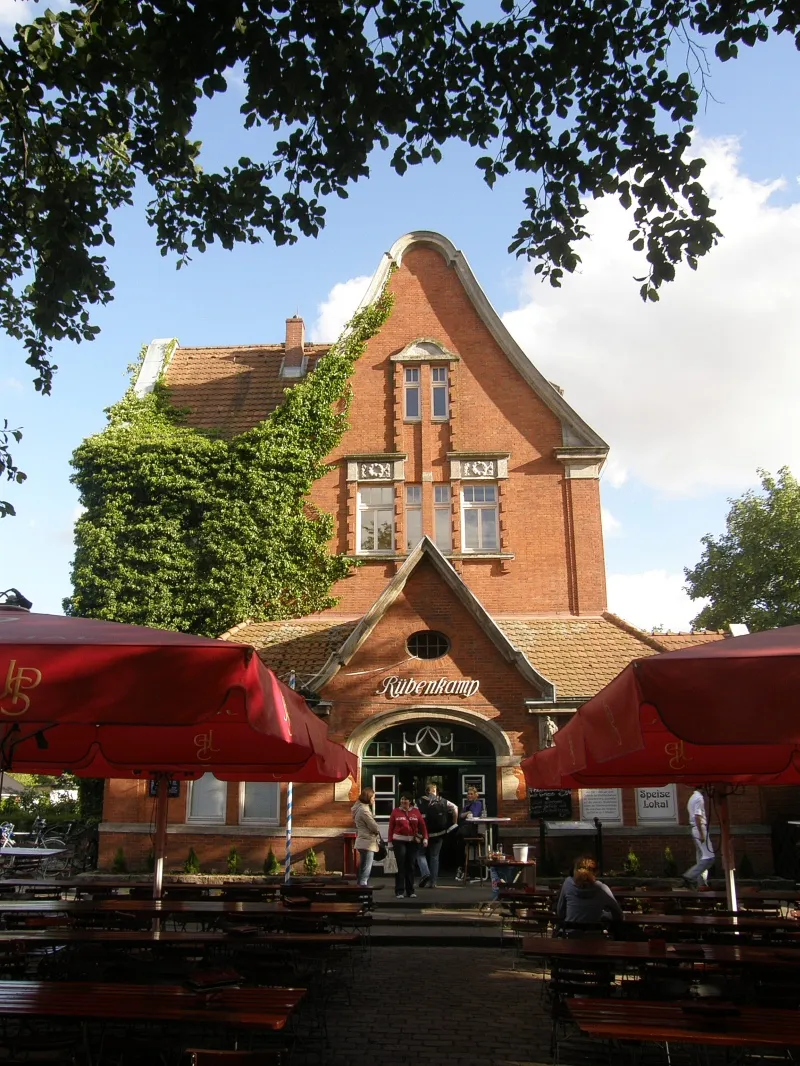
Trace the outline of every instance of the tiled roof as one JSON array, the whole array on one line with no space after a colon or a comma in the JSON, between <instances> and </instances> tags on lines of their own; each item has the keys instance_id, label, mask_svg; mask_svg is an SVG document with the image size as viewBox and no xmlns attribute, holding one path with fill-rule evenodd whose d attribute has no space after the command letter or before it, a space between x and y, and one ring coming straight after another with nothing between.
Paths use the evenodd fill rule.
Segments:
<instances>
[{"instance_id":1,"label":"tiled roof","mask_svg":"<svg viewBox=\"0 0 800 1066\"><path fill-rule=\"evenodd\" d=\"M602 617L549 617L533 618L495 617L496 622L518 649L523 652L536 668L555 683L558 700L584 699L593 695L609 682L634 659L658 653L653 640L610 614Z\"/></svg>"},{"instance_id":2,"label":"tiled roof","mask_svg":"<svg viewBox=\"0 0 800 1066\"><path fill-rule=\"evenodd\" d=\"M285 621L243 623L222 635L222 639L251 644L255 647L261 660L285 681L292 669L296 672L298 681L301 685L317 674L333 652L338 650L356 626L358 619L334 622L320 619L298 619Z\"/></svg>"},{"instance_id":3,"label":"tiled roof","mask_svg":"<svg viewBox=\"0 0 800 1066\"><path fill-rule=\"evenodd\" d=\"M581 700L591 696L611 680L633 659L657 653L660 649L655 639L609 614L592 618L548 617L527 618L495 616L494 620L513 645L525 654L533 667L555 684L559 700ZM277 622L245 623L223 635L227 639L253 644L264 662L283 678L294 668L301 684L314 676L323 666L331 653L339 649L351 633L359 620L329 620L316 618Z\"/></svg>"},{"instance_id":4,"label":"tiled roof","mask_svg":"<svg viewBox=\"0 0 800 1066\"><path fill-rule=\"evenodd\" d=\"M254 427L282 402L285 390L299 380L280 378L280 368L284 353L284 344L273 345L193 348L178 347L166 371L165 380L173 404L180 409L188 409L187 420L190 426L201 429L215 429L232 436ZM305 345L309 371L317 361L330 347L326 345Z\"/></svg>"},{"instance_id":5,"label":"tiled roof","mask_svg":"<svg viewBox=\"0 0 800 1066\"><path fill-rule=\"evenodd\" d=\"M669 651L681 649L719 640L726 639L726 633L719 631L701 631L697 632L658 633L654 635L655 639Z\"/></svg>"}]
</instances>

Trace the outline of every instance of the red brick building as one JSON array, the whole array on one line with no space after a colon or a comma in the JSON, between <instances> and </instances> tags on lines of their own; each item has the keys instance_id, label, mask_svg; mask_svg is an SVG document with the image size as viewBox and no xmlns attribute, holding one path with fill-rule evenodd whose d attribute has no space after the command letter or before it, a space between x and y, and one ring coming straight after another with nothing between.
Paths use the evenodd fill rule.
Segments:
<instances>
[{"instance_id":1,"label":"red brick building","mask_svg":"<svg viewBox=\"0 0 800 1066\"><path fill-rule=\"evenodd\" d=\"M378 814L387 816L401 788L421 792L430 779L458 804L468 784L477 784L491 813L512 819L501 835L505 845L539 839L519 765L525 754L547 743L548 732L635 658L723 635L651 635L607 612L598 480L609 448L525 356L492 308L461 252L439 234L418 231L401 238L383 258L364 300L369 303L387 284L395 297L392 313L355 367L350 427L313 494L314 503L337 517L331 550L357 558L361 565L334 590L340 601L330 613L285 622L252 623L245 619L224 637L254 644L269 667L317 695L333 736L360 756L361 783L294 788L294 839L299 861L311 845L330 870L343 867L343 832L351 830L350 807L362 783L376 788ZM192 424L233 434L254 426L280 403L285 389L313 370L328 345L305 343L302 319L290 318L284 344L229 348L182 348L175 343L152 342L137 385L144 391L162 371L177 406L189 409ZM170 865L179 866L192 845L205 869L221 869L233 843L252 869L260 869L269 845L282 858L286 800L278 786L227 786L210 778L187 788L171 802ZM647 869L661 874L667 845L682 869L691 857L683 789L667 789L655 798L630 789L572 796L572 818L549 827L550 850L559 861L593 844L584 827L599 812L605 827L607 865L618 866L631 846ZM145 859L151 802L139 782L108 782L102 832L104 862L121 846L131 866ZM764 871L771 863L765 800L754 790L731 801L738 850Z\"/></svg>"}]
</instances>

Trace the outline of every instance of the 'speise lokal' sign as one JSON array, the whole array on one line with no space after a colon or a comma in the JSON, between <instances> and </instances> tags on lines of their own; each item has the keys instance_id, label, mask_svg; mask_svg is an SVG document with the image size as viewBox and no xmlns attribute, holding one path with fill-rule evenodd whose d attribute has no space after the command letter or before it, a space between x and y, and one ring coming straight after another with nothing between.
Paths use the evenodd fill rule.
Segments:
<instances>
[{"instance_id":1,"label":"'speise lokal' sign","mask_svg":"<svg viewBox=\"0 0 800 1066\"><path fill-rule=\"evenodd\" d=\"M479 680L465 678L456 680L449 680L445 678L426 680L417 680L413 678L402 678L395 676L384 678L381 685L377 691L377 695L383 695L390 700L402 696L431 696L454 695L464 698L472 697L479 689Z\"/></svg>"}]
</instances>

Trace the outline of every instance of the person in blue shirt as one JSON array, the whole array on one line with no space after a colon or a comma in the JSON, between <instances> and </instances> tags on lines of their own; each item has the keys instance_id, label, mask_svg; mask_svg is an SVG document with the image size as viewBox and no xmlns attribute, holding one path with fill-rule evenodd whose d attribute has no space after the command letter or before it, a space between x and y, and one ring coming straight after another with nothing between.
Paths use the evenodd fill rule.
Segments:
<instances>
[{"instance_id":1,"label":"person in blue shirt","mask_svg":"<svg viewBox=\"0 0 800 1066\"><path fill-rule=\"evenodd\" d=\"M603 922L609 917L616 922L624 921L622 909L609 888L597 879L598 865L592 857L582 857L576 861L573 874L564 881L556 906L557 920L567 937L584 936L603 936Z\"/></svg>"},{"instance_id":2,"label":"person in blue shirt","mask_svg":"<svg viewBox=\"0 0 800 1066\"><path fill-rule=\"evenodd\" d=\"M462 804L462 808L459 817L459 823L458 834L463 844L462 864L456 874L456 880L463 880L466 863L466 852L467 840L480 836L480 826L471 824L474 819L487 816L485 802L479 795L477 788L470 786L467 790L467 795Z\"/></svg>"}]
</instances>

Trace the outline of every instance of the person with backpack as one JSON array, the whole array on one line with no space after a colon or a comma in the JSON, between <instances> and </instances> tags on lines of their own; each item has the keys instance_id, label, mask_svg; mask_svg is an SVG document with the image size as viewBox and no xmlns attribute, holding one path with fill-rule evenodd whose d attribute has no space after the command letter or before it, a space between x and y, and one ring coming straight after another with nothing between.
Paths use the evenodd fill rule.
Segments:
<instances>
[{"instance_id":1,"label":"person with backpack","mask_svg":"<svg viewBox=\"0 0 800 1066\"><path fill-rule=\"evenodd\" d=\"M427 858L421 850L418 855L417 860L421 876L419 888L437 888L440 854L446 833L457 826L458 812L456 805L438 794L438 786L432 782L427 785L426 796L421 799L419 805L428 830L428 853Z\"/></svg>"}]
</instances>

